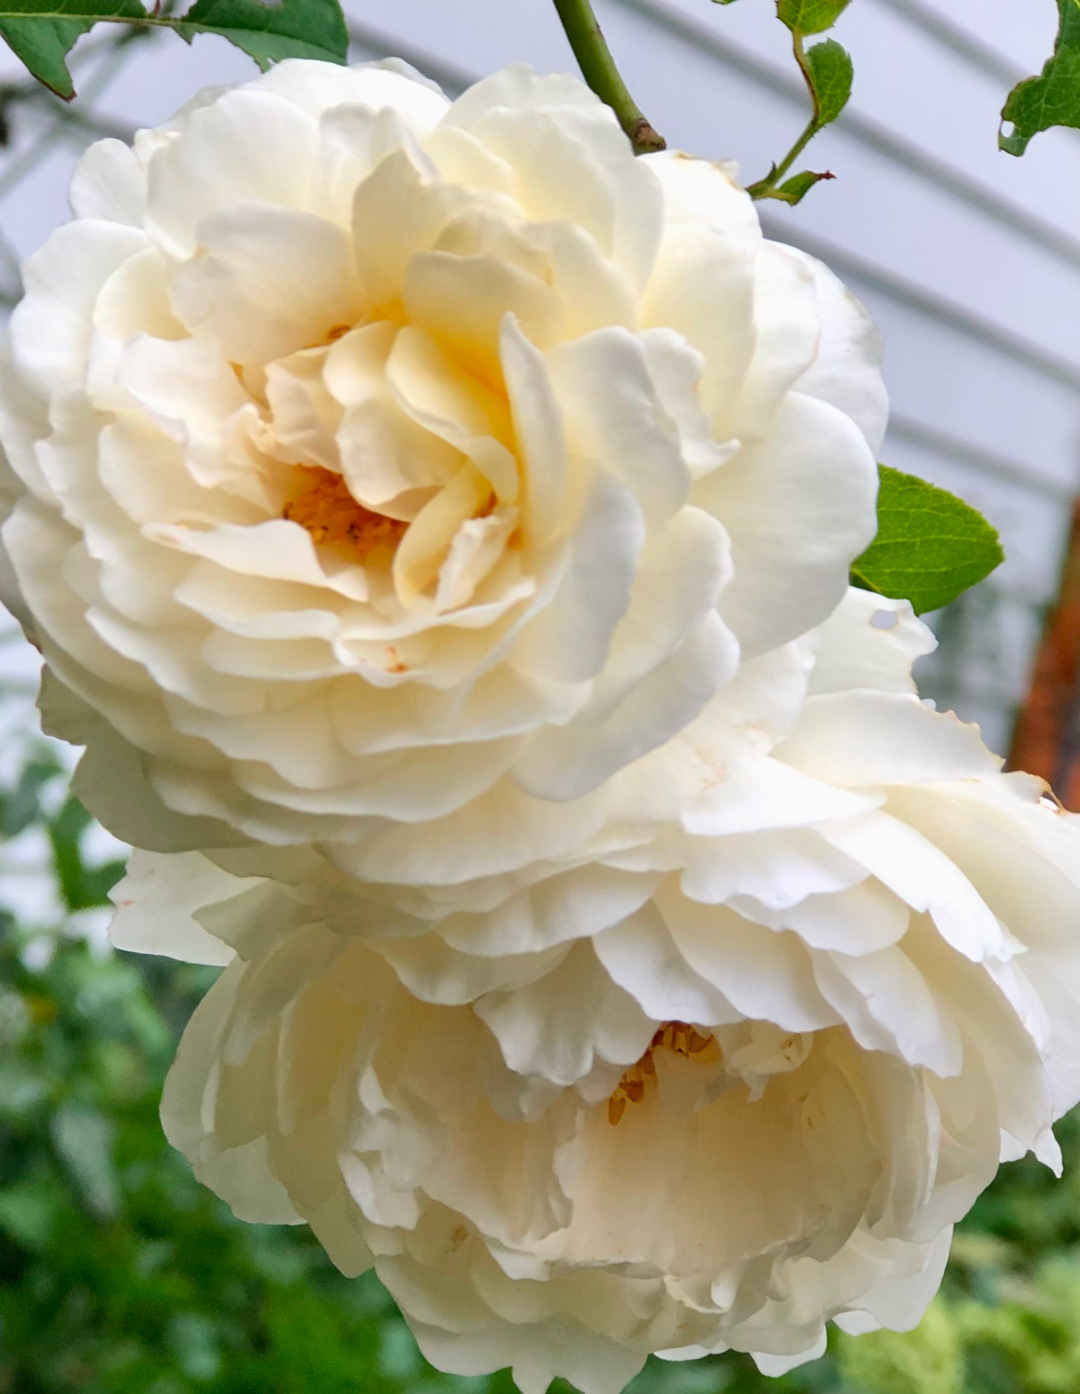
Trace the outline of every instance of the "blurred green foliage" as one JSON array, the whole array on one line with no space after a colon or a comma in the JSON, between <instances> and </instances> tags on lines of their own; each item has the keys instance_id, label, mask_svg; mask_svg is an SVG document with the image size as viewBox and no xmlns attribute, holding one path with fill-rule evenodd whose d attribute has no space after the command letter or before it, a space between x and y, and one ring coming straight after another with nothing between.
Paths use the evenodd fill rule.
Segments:
<instances>
[{"instance_id":1,"label":"blurred green foliage","mask_svg":"<svg viewBox=\"0 0 1080 1394\"><path fill-rule=\"evenodd\" d=\"M508 1376L460 1380L435 1374L424 1364L392 1303L372 1277L349 1282L335 1272L305 1229L243 1225L193 1179L185 1161L165 1144L156 1113L161 1085L186 1016L213 979L213 970L104 952L54 926L27 928L3 911L0 915L0 1394L361 1394L511 1394ZM960 1230L943 1292L915 1333L833 1338L828 1357L776 1381L765 1380L742 1358L727 1357L686 1366L651 1362L632 1387L634 1394L1076 1394L1080 1389L1080 1120L1075 1115L1058 1128L1068 1163L1061 1183L1030 1159L1005 1168ZM8 839L36 826L46 829L62 901L72 913L103 902L120 864L91 865L84 850L89 818L63 791L60 769L46 753L29 761L11 790L0 791L0 828Z\"/></svg>"}]
</instances>

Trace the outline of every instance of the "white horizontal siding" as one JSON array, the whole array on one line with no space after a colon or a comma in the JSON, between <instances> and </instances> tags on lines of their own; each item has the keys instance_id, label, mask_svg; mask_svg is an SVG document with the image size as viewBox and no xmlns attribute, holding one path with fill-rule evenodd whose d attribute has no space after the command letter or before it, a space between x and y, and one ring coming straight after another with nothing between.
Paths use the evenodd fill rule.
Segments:
<instances>
[{"instance_id":1,"label":"white horizontal siding","mask_svg":"<svg viewBox=\"0 0 1080 1394\"><path fill-rule=\"evenodd\" d=\"M914 13L929 11L947 24L966 33L974 44L990 49L1007 62L1029 73L1037 73L1051 51L1058 20L1057 10L1053 0L888 0L894 7Z\"/></svg>"}]
</instances>

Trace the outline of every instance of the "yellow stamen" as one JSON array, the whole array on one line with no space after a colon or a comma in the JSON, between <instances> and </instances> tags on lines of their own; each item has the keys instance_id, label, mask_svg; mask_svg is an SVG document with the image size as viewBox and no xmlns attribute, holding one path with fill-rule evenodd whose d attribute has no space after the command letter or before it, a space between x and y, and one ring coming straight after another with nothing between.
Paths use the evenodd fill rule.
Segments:
<instances>
[{"instance_id":1,"label":"yellow stamen","mask_svg":"<svg viewBox=\"0 0 1080 1394\"><path fill-rule=\"evenodd\" d=\"M643 1056L624 1073L608 1101L608 1121L611 1126L617 1126L624 1114L628 1104L638 1104L644 1100L650 1081L656 1082L657 1073L654 1052L663 1047L677 1055L703 1063L710 1063L720 1058L720 1049L713 1034L700 1034L690 1024L672 1020L657 1030Z\"/></svg>"},{"instance_id":2,"label":"yellow stamen","mask_svg":"<svg viewBox=\"0 0 1080 1394\"><path fill-rule=\"evenodd\" d=\"M642 1102L645 1096L645 1082L640 1078L624 1076L620 1086L630 1102L636 1104Z\"/></svg>"},{"instance_id":3,"label":"yellow stamen","mask_svg":"<svg viewBox=\"0 0 1080 1394\"><path fill-rule=\"evenodd\" d=\"M298 487L282 509L282 517L301 526L309 533L316 545L345 545L365 562L377 548L394 549L408 524L369 510L355 500L342 476L319 466L297 466Z\"/></svg>"}]
</instances>

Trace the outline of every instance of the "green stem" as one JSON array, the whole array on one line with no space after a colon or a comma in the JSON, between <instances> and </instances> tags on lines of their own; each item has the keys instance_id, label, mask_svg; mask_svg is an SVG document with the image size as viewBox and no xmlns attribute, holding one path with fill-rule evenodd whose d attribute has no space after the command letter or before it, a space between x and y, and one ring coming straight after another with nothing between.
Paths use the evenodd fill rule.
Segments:
<instances>
[{"instance_id":1,"label":"green stem","mask_svg":"<svg viewBox=\"0 0 1080 1394\"><path fill-rule=\"evenodd\" d=\"M793 46L795 58L802 73L811 97L813 112L808 124L782 161L772 169L767 177L748 187L747 191L753 199L758 200L774 196L773 191L803 150L820 130L817 94L809 71L802 34L793 31Z\"/></svg>"},{"instance_id":2,"label":"green stem","mask_svg":"<svg viewBox=\"0 0 1080 1394\"><path fill-rule=\"evenodd\" d=\"M555 7L586 82L589 86L613 111L637 154L649 153L665 149L667 145L635 103L620 74L594 14L590 0L554 0Z\"/></svg>"},{"instance_id":3,"label":"green stem","mask_svg":"<svg viewBox=\"0 0 1080 1394\"><path fill-rule=\"evenodd\" d=\"M773 169L767 177L748 187L747 191L753 199L758 200L772 196L772 192L802 151L819 130L816 120L812 119L780 164Z\"/></svg>"}]
</instances>

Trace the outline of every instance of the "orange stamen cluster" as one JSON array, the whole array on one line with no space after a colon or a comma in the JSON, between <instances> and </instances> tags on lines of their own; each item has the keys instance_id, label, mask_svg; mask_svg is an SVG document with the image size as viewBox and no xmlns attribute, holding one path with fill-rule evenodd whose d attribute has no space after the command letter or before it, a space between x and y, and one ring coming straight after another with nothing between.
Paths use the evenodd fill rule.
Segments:
<instances>
[{"instance_id":1,"label":"orange stamen cluster","mask_svg":"<svg viewBox=\"0 0 1080 1394\"><path fill-rule=\"evenodd\" d=\"M406 523L369 510L355 500L342 476L319 466L296 466L300 486L282 508L282 516L287 520L295 522L307 530L316 544L345 544L366 561L379 546L395 547L406 527Z\"/></svg>"},{"instance_id":2,"label":"orange stamen cluster","mask_svg":"<svg viewBox=\"0 0 1080 1394\"><path fill-rule=\"evenodd\" d=\"M608 1121L614 1127L622 1118L628 1104L638 1104L644 1100L649 1084L656 1081L655 1051L663 1047L686 1059L703 1061L719 1058L719 1048L713 1035L701 1035L695 1028L681 1021L671 1021L658 1029L641 1059L625 1072L608 1101Z\"/></svg>"}]
</instances>

